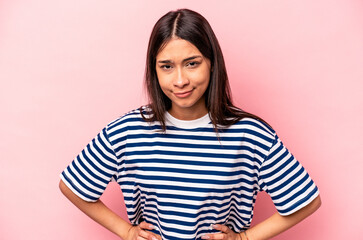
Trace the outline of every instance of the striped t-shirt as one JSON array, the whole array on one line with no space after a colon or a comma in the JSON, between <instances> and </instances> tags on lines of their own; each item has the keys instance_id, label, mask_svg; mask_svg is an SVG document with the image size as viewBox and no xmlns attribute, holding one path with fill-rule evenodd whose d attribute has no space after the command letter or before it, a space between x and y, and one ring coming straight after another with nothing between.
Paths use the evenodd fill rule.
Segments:
<instances>
[{"instance_id":1,"label":"striped t-shirt","mask_svg":"<svg viewBox=\"0 0 363 240\"><path fill-rule=\"evenodd\" d=\"M199 119L188 121L179 120L166 113L166 132L162 132L159 122L146 122L142 117L139 110L134 110L110 123L92 140L61 174L62 180L72 191L85 201L97 201L104 191L108 183L113 179L119 184L123 193L129 219L133 225L145 221L156 226L154 232L169 240L198 240L203 234L214 232L210 224L224 224L237 232L249 228L252 218L254 205L258 191L265 191L270 195L277 210L282 215L289 215L310 203L319 193L316 186L303 167L285 147L272 129L258 120L246 118L227 128L221 128L217 135L208 114Z\"/></svg>"}]
</instances>

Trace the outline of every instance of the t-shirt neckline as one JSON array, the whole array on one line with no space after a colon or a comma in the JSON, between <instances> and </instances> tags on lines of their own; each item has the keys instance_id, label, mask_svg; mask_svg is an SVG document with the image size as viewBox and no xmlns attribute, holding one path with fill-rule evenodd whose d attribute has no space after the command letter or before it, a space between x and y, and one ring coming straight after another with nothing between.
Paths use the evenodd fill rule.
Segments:
<instances>
[{"instance_id":1,"label":"t-shirt neckline","mask_svg":"<svg viewBox=\"0 0 363 240\"><path fill-rule=\"evenodd\" d=\"M208 113L205 115L197 119L191 120L181 120L174 117L168 112L166 112L165 117L165 118L167 125L171 124L172 125L179 128L190 129L196 128L203 127L210 123L211 121Z\"/></svg>"}]
</instances>

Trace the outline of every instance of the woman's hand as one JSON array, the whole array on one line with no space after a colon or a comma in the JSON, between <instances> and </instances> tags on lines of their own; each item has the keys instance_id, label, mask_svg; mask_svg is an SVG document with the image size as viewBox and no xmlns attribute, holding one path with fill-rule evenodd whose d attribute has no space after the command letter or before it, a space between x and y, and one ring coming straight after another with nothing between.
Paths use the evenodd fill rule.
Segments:
<instances>
[{"instance_id":1,"label":"woman's hand","mask_svg":"<svg viewBox=\"0 0 363 240\"><path fill-rule=\"evenodd\" d=\"M215 224L217 225L213 225L213 228L220 231L220 233L209 234L205 234L203 237L202 235L202 239L207 239L211 240L215 239L232 240L241 240L241 238L239 234L235 232L225 225Z\"/></svg>"},{"instance_id":2,"label":"woman's hand","mask_svg":"<svg viewBox=\"0 0 363 240\"><path fill-rule=\"evenodd\" d=\"M154 226L145 222L142 222L138 225L131 226L131 227L128 231L127 238L124 239L127 240L162 240L161 236L160 236L149 231L146 230L153 230L154 228Z\"/></svg>"}]
</instances>

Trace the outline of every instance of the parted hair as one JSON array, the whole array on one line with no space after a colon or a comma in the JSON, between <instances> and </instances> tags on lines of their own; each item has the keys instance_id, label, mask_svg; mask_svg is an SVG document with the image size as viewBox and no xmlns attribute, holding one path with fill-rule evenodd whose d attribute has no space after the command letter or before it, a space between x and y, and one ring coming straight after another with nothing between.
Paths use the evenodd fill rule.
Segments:
<instances>
[{"instance_id":1,"label":"parted hair","mask_svg":"<svg viewBox=\"0 0 363 240\"><path fill-rule=\"evenodd\" d=\"M151 111L146 118L141 107L140 109L143 117L146 121L159 121L164 132L166 128L165 121L165 112L169 110L171 106L171 100L165 95L160 87L156 71L156 59L157 55L172 38L178 38L191 42L211 63L211 72L209 85L205 93L205 103L212 123L216 131L218 131L219 126L227 127L246 117L249 117L263 121L262 119L254 115L234 106L232 102L232 97L223 55L217 39L209 23L203 16L196 12L188 9L177 9L179 10L169 12L163 16L158 20L153 28L149 41L147 52L145 75L145 85L149 100L148 109Z\"/></svg>"}]
</instances>

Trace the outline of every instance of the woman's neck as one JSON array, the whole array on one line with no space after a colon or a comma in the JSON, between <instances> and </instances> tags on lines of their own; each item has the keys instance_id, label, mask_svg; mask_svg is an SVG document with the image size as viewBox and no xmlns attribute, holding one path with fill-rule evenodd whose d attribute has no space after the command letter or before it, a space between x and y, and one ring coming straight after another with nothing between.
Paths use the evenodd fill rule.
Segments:
<instances>
[{"instance_id":1,"label":"woman's neck","mask_svg":"<svg viewBox=\"0 0 363 240\"><path fill-rule=\"evenodd\" d=\"M175 118L181 120L194 120L202 117L206 115L208 112L207 108L200 109L202 108L196 109L188 109L176 110L176 108L172 108L167 111Z\"/></svg>"}]
</instances>

